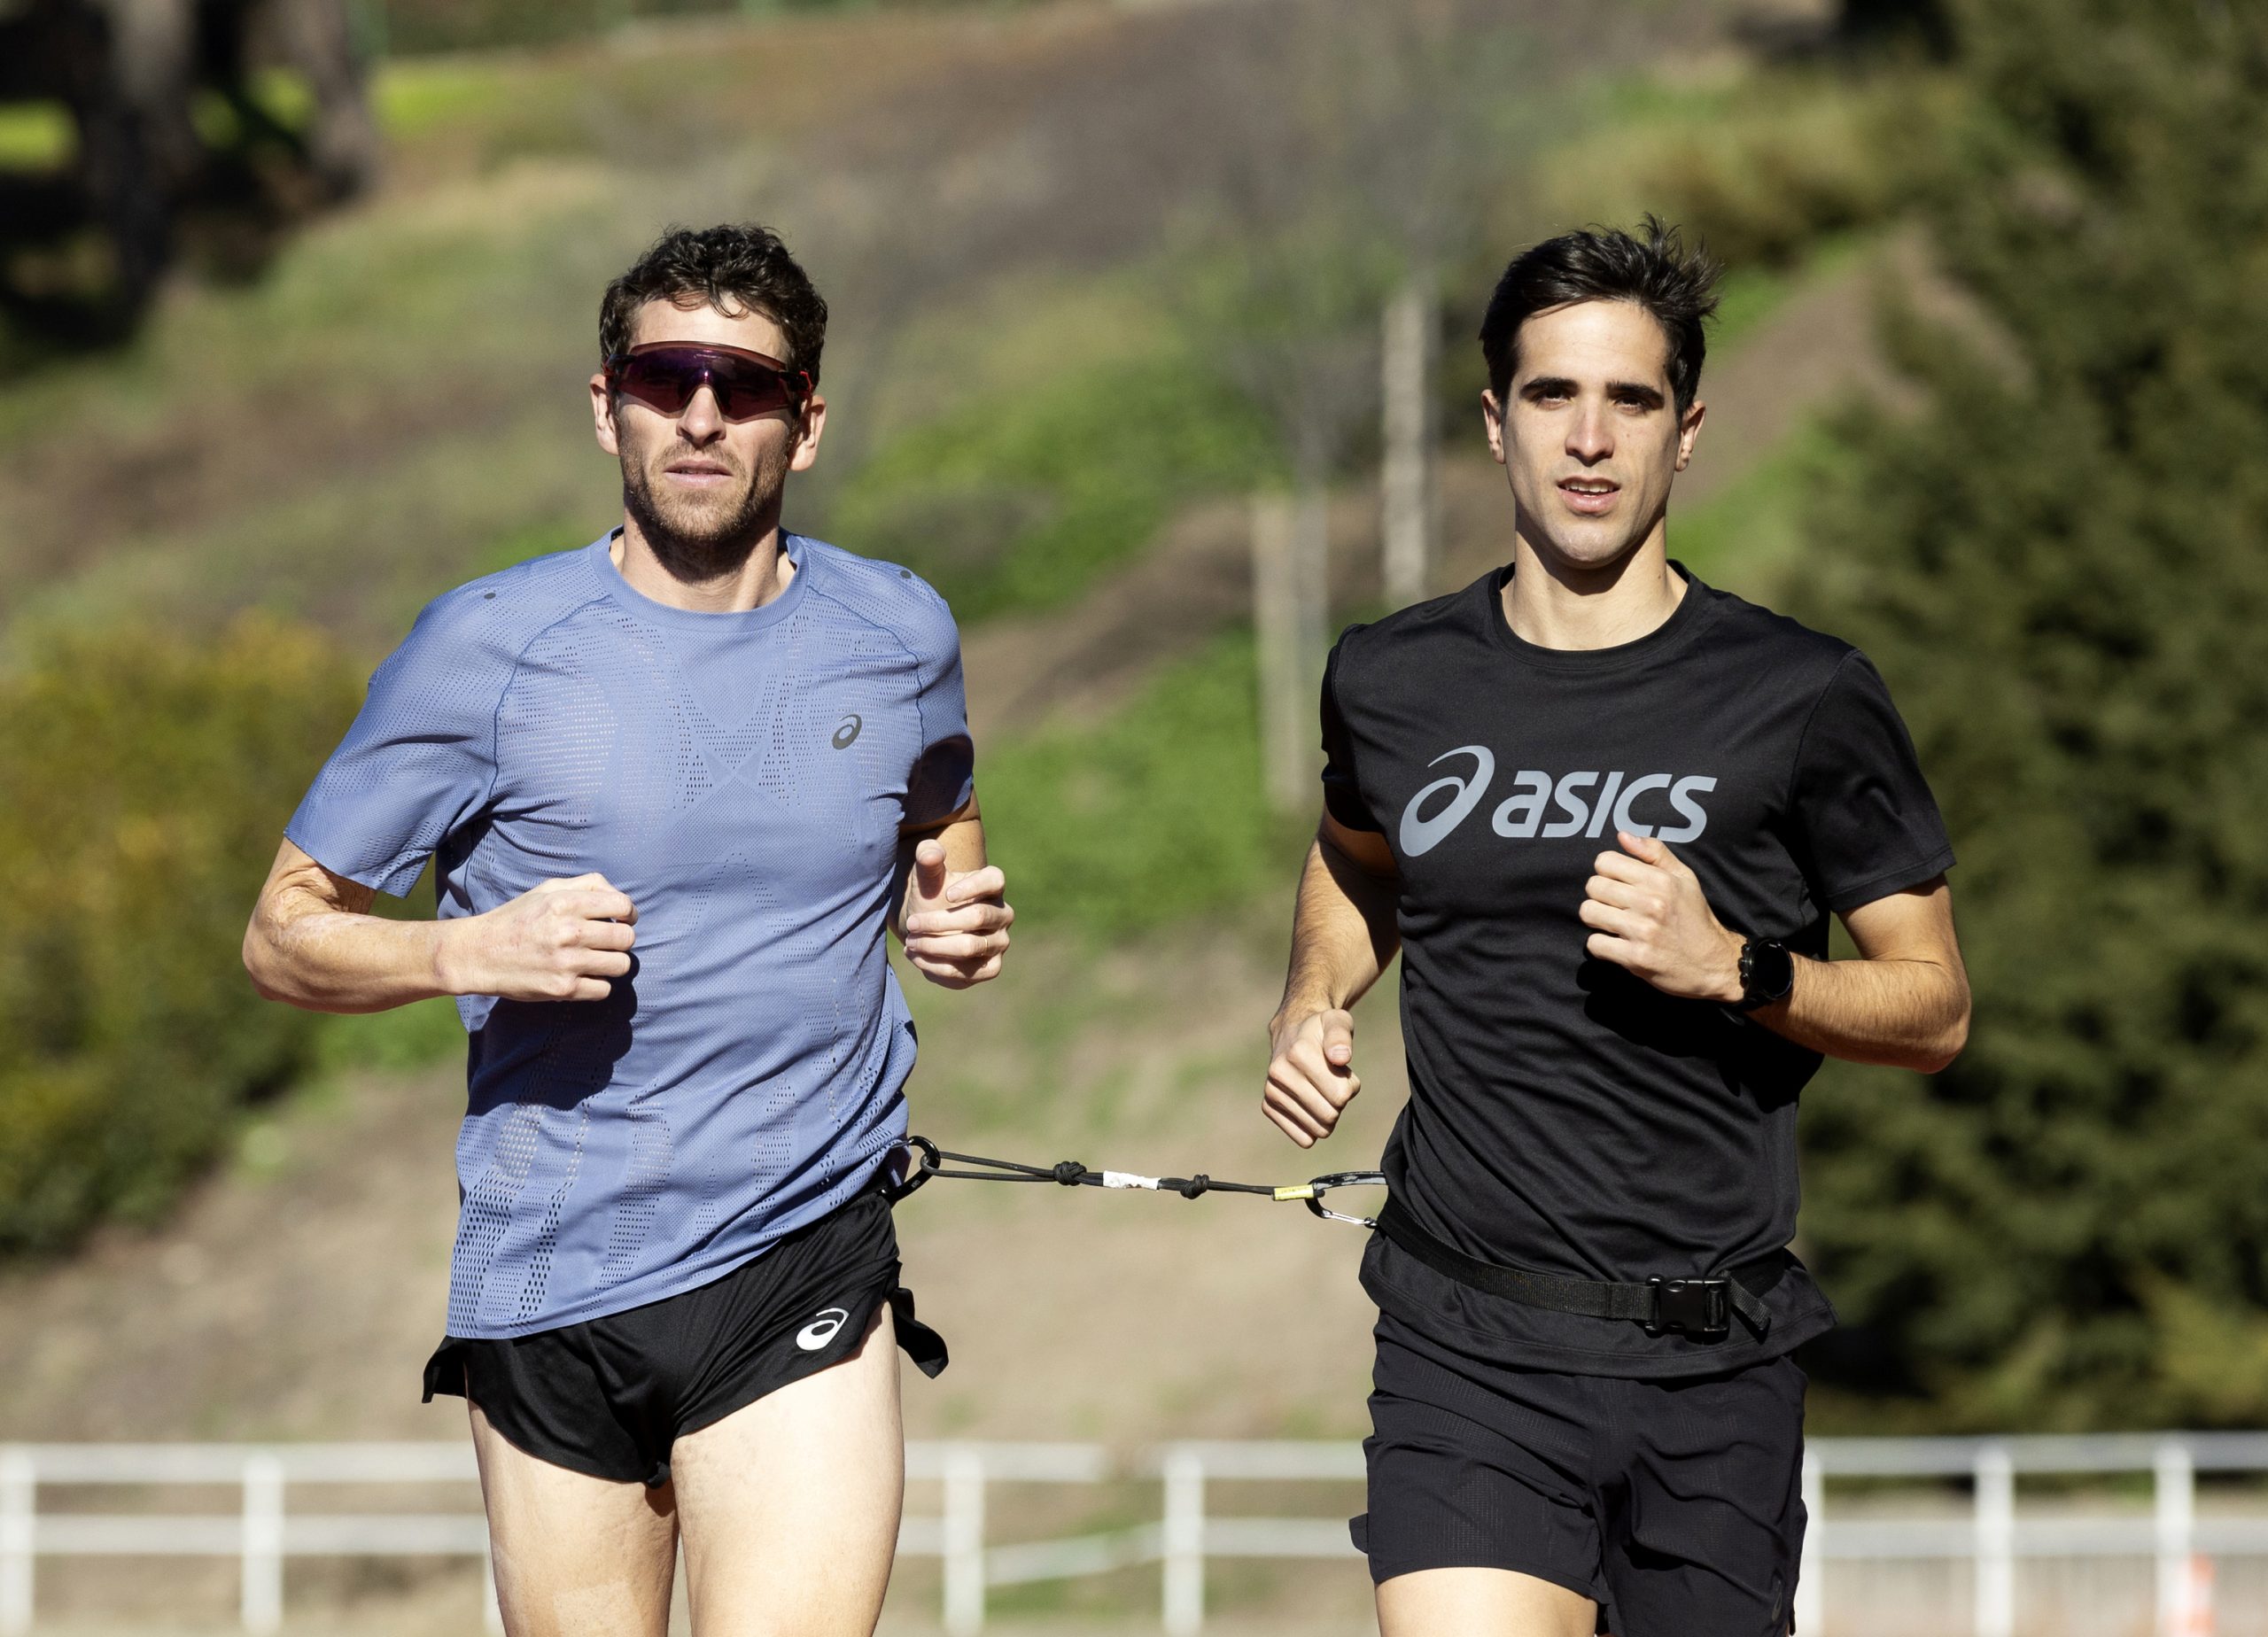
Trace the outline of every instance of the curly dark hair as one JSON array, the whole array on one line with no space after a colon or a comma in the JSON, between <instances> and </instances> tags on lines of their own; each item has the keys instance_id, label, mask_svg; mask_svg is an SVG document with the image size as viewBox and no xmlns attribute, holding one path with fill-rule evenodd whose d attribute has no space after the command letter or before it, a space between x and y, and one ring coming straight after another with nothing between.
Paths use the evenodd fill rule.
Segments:
<instances>
[{"instance_id":1,"label":"curly dark hair","mask_svg":"<svg viewBox=\"0 0 2268 1637\"><path fill-rule=\"evenodd\" d=\"M638 310L649 300L669 299L690 306L695 299L729 314L737 307L760 312L778 324L785 336L788 370L805 372L815 386L819 379L828 306L774 230L755 223L729 223L697 229L674 225L606 289L599 315L602 360L618 356L631 347Z\"/></svg>"},{"instance_id":2,"label":"curly dark hair","mask_svg":"<svg viewBox=\"0 0 2268 1637\"><path fill-rule=\"evenodd\" d=\"M1720 267L1701 249L1687 249L1678 229L1650 213L1641 220L1637 235L1596 227L1562 235L1526 250L1509 262L1490 299L1479 335L1492 388L1502 403L1518 364L1518 333L1524 321L1540 312L1585 299L1627 300L1643 307L1657 320L1668 341L1667 369L1681 416L1696 399L1705 349L1703 322L1716 312Z\"/></svg>"}]
</instances>

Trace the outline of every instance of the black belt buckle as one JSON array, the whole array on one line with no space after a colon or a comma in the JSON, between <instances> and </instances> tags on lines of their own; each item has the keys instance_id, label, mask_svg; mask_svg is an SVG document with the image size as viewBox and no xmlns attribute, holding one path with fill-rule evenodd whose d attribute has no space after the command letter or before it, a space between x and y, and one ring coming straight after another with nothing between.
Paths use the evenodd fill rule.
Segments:
<instances>
[{"instance_id":1,"label":"black belt buckle","mask_svg":"<svg viewBox=\"0 0 2268 1637\"><path fill-rule=\"evenodd\" d=\"M1655 1298L1653 1319L1643 1326L1651 1336L1670 1331L1702 1336L1722 1336L1730 1330L1729 1280L1724 1277L1667 1278L1658 1276L1647 1280Z\"/></svg>"}]
</instances>

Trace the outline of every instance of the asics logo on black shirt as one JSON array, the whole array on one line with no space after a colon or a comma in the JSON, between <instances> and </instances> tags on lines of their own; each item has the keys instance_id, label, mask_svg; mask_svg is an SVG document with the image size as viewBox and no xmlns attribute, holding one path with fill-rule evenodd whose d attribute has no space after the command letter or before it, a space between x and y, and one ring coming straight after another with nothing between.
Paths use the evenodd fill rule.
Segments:
<instances>
[{"instance_id":1,"label":"asics logo on black shirt","mask_svg":"<svg viewBox=\"0 0 2268 1637\"><path fill-rule=\"evenodd\" d=\"M1622 771L1582 770L1555 777L1540 770L1521 770L1514 775L1514 790L1491 812L1490 828L1507 839L1601 838L1612 829L1679 843L1695 841L1707 826L1707 815L1697 798L1716 787L1715 777L1650 772L1634 775ZM1433 850L1480 806L1488 792L1495 771L1495 754L1484 746L1470 745L1446 751L1427 765L1435 766L1452 757L1473 758L1469 775L1448 774L1423 787L1404 808L1398 831L1403 856L1418 857ZM1663 805L1684 822L1660 828ZM1423 810L1444 793L1449 799L1429 814Z\"/></svg>"}]
</instances>

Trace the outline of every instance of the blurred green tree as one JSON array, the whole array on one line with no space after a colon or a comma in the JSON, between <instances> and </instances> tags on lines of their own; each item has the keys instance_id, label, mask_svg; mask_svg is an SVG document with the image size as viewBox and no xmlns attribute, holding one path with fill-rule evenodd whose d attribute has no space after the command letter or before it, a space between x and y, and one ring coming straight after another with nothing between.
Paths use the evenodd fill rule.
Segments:
<instances>
[{"instance_id":1,"label":"blurred green tree","mask_svg":"<svg viewBox=\"0 0 2268 1637\"><path fill-rule=\"evenodd\" d=\"M244 1099L284 1082L306 1057L317 1019L257 998L237 956L245 919L294 803L356 709L360 680L319 633L249 617L206 644L139 627L50 637L0 680L0 1254L57 1249L101 1217L152 1215L224 1139Z\"/></svg>"},{"instance_id":2,"label":"blurred green tree","mask_svg":"<svg viewBox=\"0 0 2268 1637\"><path fill-rule=\"evenodd\" d=\"M1971 0L1954 8L1958 71L1972 90L1932 219L1951 319L1892 315L1893 351L1927 394L1920 413L1866 412L1845 427L1852 475L1817 521L1823 550L1794 601L1801 615L1868 648L1896 687L1963 857L1955 893L1978 1004L1972 1045L1934 1081L1835 1067L1806 1100L1806 1236L1848 1327L1814 1367L1829 1385L1915 1395L1915 1416L1979 1427L2268 1424L2268 13L2217 0ZM1874 1425L1899 1419L1877 1398Z\"/></svg>"},{"instance_id":3,"label":"blurred green tree","mask_svg":"<svg viewBox=\"0 0 2268 1637\"><path fill-rule=\"evenodd\" d=\"M1951 50L1951 21L1945 0L1842 0L1837 27L1845 39L1872 46L1886 41L1917 43L1939 55Z\"/></svg>"}]
</instances>

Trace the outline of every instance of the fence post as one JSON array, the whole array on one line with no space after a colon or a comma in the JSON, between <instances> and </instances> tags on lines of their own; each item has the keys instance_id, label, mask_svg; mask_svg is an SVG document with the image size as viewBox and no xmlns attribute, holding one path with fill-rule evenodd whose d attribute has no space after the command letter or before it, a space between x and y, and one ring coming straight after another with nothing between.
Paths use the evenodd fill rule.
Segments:
<instances>
[{"instance_id":1,"label":"fence post","mask_svg":"<svg viewBox=\"0 0 2268 1637\"><path fill-rule=\"evenodd\" d=\"M2170 1439L2159 1445L2154 1461L2157 1630L2161 1637L2189 1637L2194 1501L2194 1463L2186 1446Z\"/></svg>"},{"instance_id":2,"label":"fence post","mask_svg":"<svg viewBox=\"0 0 2268 1637\"><path fill-rule=\"evenodd\" d=\"M1801 1549L1794 1610L1796 1629L1806 1637L1822 1637L1824 1627L1823 1542L1821 1535L1824 1525L1823 1471L1819 1454L1814 1449L1806 1449L1801 1470L1801 1493L1807 1517Z\"/></svg>"},{"instance_id":3,"label":"fence post","mask_svg":"<svg viewBox=\"0 0 2268 1637\"><path fill-rule=\"evenodd\" d=\"M283 1584L284 1476L281 1461L271 1453L249 1455L245 1462L243 1482L241 1613L244 1628L257 1634L277 1632L282 1623Z\"/></svg>"},{"instance_id":4,"label":"fence post","mask_svg":"<svg viewBox=\"0 0 2268 1637\"><path fill-rule=\"evenodd\" d=\"M37 1477L33 1456L22 1448L0 1448L0 1633L14 1637L31 1631L34 1605L35 1507Z\"/></svg>"},{"instance_id":5,"label":"fence post","mask_svg":"<svg viewBox=\"0 0 2268 1637\"><path fill-rule=\"evenodd\" d=\"M1204 1616L1206 1478L1202 1456L1193 1449L1171 1448L1164 1461L1163 1575L1163 1625L1171 1637L1189 1637L1201 1630Z\"/></svg>"},{"instance_id":6,"label":"fence post","mask_svg":"<svg viewBox=\"0 0 2268 1637\"><path fill-rule=\"evenodd\" d=\"M2015 1637L2014 1539L2014 1471L2012 1457L2004 1445L1987 1444L1978 1451L1974 1467L1975 1547L1975 1631L1977 1637Z\"/></svg>"},{"instance_id":7,"label":"fence post","mask_svg":"<svg viewBox=\"0 0 2268 1637\"><path fill-rule=\"evenodd\" d=\"M950 1445L944 1458L943 1533L944 1625L952 1637L966 1637L981 1630L984 1622L986 1594L984 1552L985 1475L982 1451L971 1444Z\"/></svg>"}]
</instances>

